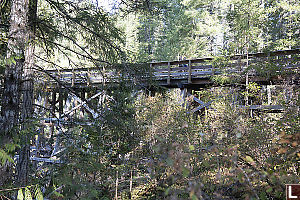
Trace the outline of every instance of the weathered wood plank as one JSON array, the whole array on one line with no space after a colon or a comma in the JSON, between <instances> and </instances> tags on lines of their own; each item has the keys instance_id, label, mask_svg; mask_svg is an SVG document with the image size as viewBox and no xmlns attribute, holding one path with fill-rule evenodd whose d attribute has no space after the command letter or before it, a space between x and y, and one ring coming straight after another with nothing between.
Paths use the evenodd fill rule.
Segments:
<instances>
[{"instance_id":1,"label":"weathered wood plank","mask_svg":"<svg viewBox=\"0 0 300 200\"><path fill-rule=\"evenodd\" d=\"M202 109L206 107L207 108L211 105L212 101L211 101L207 103L206 103L203 105L201 105L195 108L189 112L187 113L193 113Z\"/></svg>"},{"instance_id":2,"label":"weathered wood plank","mask_svg":"<svg viewBox=\"0 0 300 200\"><path fill-rule=\"evenodd\" d=\"M204 105L205 103L199 99L197 98L193 95L189 93L188 92L188 96L193 96L193 100L200 104L200 105Z\"/></svg>"},{"instance_id":3,"label":"weathered wood plank","mask_svg":"<svg viewBox=\"0 0 300 200\"><path fill-rule=\"evenodd\" d=\"M212 67L213 66L209 64L207 65L203 65L193 66L192 64L191 68L192 70L196 70L211 69ZM186 67L171 67L171 72L176 71L186 71L189 69ZM168 68L157 68L153 70L155 71L153 72L168 72Z\"/></svg>"},{"instance_id":4,"label":"weathered wood plank","mask_svg":"<svg viewBox=\"0 0 300 200\"><path fill-rule=\"evenodd\" d=\"M284 107L280 105L251 105L247 106L242 105L238 106L241 108L253 110L284 110Z\"/></svg>"},{"instance_id":5,"label":"weathered wood plank","mask_svg":"<svg viewBox=\"0 0 300 200\"><path fill-rule=\"evenodd\" d=\"M61 160L59 160L48 158L34 157L30 157L30 160L39 162L54 163L56 164L63 163Z\"/></svg>"}]
</instances>

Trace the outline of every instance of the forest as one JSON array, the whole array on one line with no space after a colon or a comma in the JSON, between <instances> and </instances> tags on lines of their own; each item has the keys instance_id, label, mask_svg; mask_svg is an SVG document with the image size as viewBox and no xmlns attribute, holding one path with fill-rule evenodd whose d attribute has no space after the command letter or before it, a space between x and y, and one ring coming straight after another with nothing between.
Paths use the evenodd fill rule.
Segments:
<instances>
[{"instance_id":1,"label":"forest","mask_svg":"<svg viewBox=\"0 0 300 200\"><path fill-rule=\"evenodd\" d=\"M220 200L267 200L300 199L300 193L287 192L287 184L300 184L300 96L300 0L0 0L0 200L82 199L117 200L163 199Z\"/></svg>"}]
</instances>

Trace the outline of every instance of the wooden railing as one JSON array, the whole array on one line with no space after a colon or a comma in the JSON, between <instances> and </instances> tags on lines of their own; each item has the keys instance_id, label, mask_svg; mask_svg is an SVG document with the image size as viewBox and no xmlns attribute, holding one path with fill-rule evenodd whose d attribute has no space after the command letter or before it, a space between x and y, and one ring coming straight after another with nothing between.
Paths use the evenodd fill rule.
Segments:
<instances>
[{"instance_id":1,"label":"wooden railing","mask_svg":"<svg viewBox=\"0 0 300 200\"><path fill-rule=\"evenodd\" d=\"M171 84L171 80L183 80L190 84L193 80L220 74L244 73L246 69L252 66L260 65L262 68L266 65L273 63L273 65L285 70L288 69L299 69L300 63L300 49L293 49L291 50L278 51L263 53L253 53L246 55L237 55L225 57L219 57L220 61L216 58L208 57L210 58L200 58L184 60L171 61L153 62L149 63L151 73L144 76L147 77L151 74L155 80L166 81L167 85ZM71 86L80 85L92 85L112 81L111 77L115 77L117 79L118 75L112 71L106 72L104 76L103 75L98 68L80 68L76 69L63 69L59 70L55 69L51 70L46 70L46 73L50 74L60 81ZM257 75L256 71L252 69L252 75Z\"/></svg>"},{"instance_id":2,"label":"wooden railing","mask_svg":"<svg viewBox=\"0 0 300 200\"><path fill-rule=\"evenodd\" d=\"M275 67L281 68L285 70L288 69L299 68L300 64L300 49L295 49L291 50L279 51L264 53L259 53L244 55L239 55L224 57L219 57L221 61L218 61L218 58L207 58L195 59L172 61L154 62L150 63L150 67L154 72L154 77L159 80L166 80L168 85L171 83L171 80L178 79L185 79L188 83L192 83L192 79L205 77L220 74L224 74L241 73L254 66L263 66L271 63L272 62ZM256 71L252 69L252 75L257 75Z\"/></svg>"}]
</instances>

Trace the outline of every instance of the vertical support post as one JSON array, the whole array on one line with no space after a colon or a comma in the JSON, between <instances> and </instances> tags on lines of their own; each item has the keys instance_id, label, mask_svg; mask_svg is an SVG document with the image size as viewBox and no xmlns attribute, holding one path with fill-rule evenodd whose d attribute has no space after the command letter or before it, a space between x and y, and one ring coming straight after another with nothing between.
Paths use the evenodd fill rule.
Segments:
<instances>
[{"instance_id":1,"label":"vertical support post","mask_svg":"<svg viewBox=\"0 0 300 200\"><path fill-rule=\"evenodd\" d=\"M49 93L51 92L45 92L45 94L43 95L45 95L43 103L43 106L46 108L50 108L48 107L49 105L49 95L50 97Z\"/></svg>"},{"instance_id":2,"label":"vertical support post","mask_svg":"<svg viewBox=\"0 0 300 200\"><path fill-rule=\"evenodd\" d=\"M214 76L215 74L215 66L212 62L212 71L211 75Z\"/></svg>"},{"instance_id":3,"label":"vertical support post","mask_svg":"<svg viewBox=\"0 0 300 200\"><path fill-rule=\"evenodd\" d=\"M54 114L55 112L56 98L57 89L54 89L52 93L51 105L51 109Z\"/></svg>"},{"instance_id":4,"label":"vertical support post","mask_svg":"<svg viewBox=\"0 0 300 200\"><path fill-rule=\"evenodd\" d=\"M56 89L54 89L52 93L51 105L51 109L52 113L55 113L56 97ZM55 129L54 124L51 124L50 132L51 136L51 138L53 137L54 133L54 127ZM56 116L51 116L54 117Z\"/></svg>"},{"instance_id":5,"label":"vertical support post","mask_svg":"<svg viewBox=\"0 0 300 200\"><path fill-rule=\"evenodd\" d=\"M168 73L167 84L170 85L171 77L171 69L170 62L168 62Z\"/></svg>"},{"instance_id":6,"label":"vertical support post","mask_svg":"<svg viewBox=\"0 0 300 200\"><path fill-rule=\"evenodd\" d=\"M288 103L288 94L286 86L285 88L284 86L283 91L285 103Z\"/></svg>"},{"instance_id":7,"label":"vertical support post","mask_svg":"<svg viewBox=\"0 0 300 200\"><path fill-rule=\"evenodd\" d=\"M189 95L192 95L192 88L186 88L186 91L185 98L189 97ZM185 105L187 111L188 110L191 108L191 103L188 99L188 101L186 101L186 107Z\"/></svg>"},{"instance_id":8,"label":"vertical support post","mask_svg":"<svg viewBox=\"0 0 300 200\"><path fill-rule=\"evenodd\" d=\"M180 95L182 99L181 101L182 103L183 108L185 105L187 93L187 88L180 88L181 92Z\"/></svg>"},{"instance_id":9,"label":"vertical support post","mask_svg":"<svg viewBox=\"0 0 300 200\"><path fill-rule=\"evenodd\" d=\"M67 108L68 94L69 93L65 90L63 99L64 103L64 108Z\"/></svg>"},{"instance_id":10,"label":"vertical support post","mask_svg":"<svg viewBox=\"0 0 300 200\"><path fill-rule=\"evenodd\" d=\"M150 78L149 76L150 80L152 80L153 72L152 74L153 70L153 65L154 64L150 63Z\"/></svg>"},{"instance_id":11,"label":"vertical support post","mask_svg":"<svg viewBox=\"0 0 300 200\"><path fill-rule=\"evenodd\" d=\"M75 83L75 72L73 68L72 73L72 87L74 87Z\"/></svg>"},{"instance_id":12,"label":"vertical support post","mask_svg":"<svg viewBox=\"0 0 300 200\"><path fill-rule=\"evenodd\" d=\"M261 93L260 94L261 98L260 96L261 104L262 106L265 102L263 101L265 100L264 96L265 98L266 86L264 85L261 86Z\"/></svg>"},{"instance_id":13,"label":"vertical support post","mask_svg":"<svg viewBox=\"0 0 300 200\"><path fill-rule=\"evenodd\" d=\"M87 86L90 86L90 72L89 68L86 75L87 77Z\"/></svg>"},{"instance_id":14,"label":"vertical support post","mask_svg":"<svg viewBox=\"0 0 300 200\"><path fill-rule=\"evenodd\" d=\"M246 81L245 79L246 85L246 89L247 93L245 101L246 101L246 106L250 105L249 104L249 94L248 96L249 91L248 87L249 83L249 74L248 70L249 62L249 56L248 52L249 54L248 50L249 48L249 44L248 42L247 50L246 65L246 71L247 69L246 77Z\"/></svg>"},{"instance_id":15,"label":"vertical support post","mask_svg":"<svg viewBox=\"0 0 300 200\"><path fill-rule=\"evenodd\" d=\"M63 113L63 106L64 108L63 102L64 96L64 92L60 87L59 92L59 98L58 96L59 100L58 98L59 106L59 115L60 117Z\"/></svg>"},{"instance_id":16,"label":"vertical support post","mask_svg":"<svg viewBox=\"0 0 300 200\"><path fill-rule=\"evenodd\" d=\"M208 122L208 110L205 106L204 111L205 111L204 115L204 118L205 122Z\"/></svg>"},{"instance_id":17,"label":"vertical support post","mask_svg":"<svg viewBox=\"0 0 300 200\"><path fill-rule=\"evenodd\" d=\"M247 92L245 98L245 105L248 106L249 104L249 97L248 93L249 91L248 87L249 83L249 75L247 71L246 76L246 82L245 80L246 84L246 90Z\"/></svg>"},{"instance_id":18,"label":"vertical support post","mask_svg":"<svg viewBox=\"0 0 300 200\"><path fill-rule=\"evenodd\" d=\"M191 66L192 68L191 61L192 60L189 60L188 67L188 82L189 84L192 83L192 71Z\"/></svg>"},{"instance_id":19,"label":"vertical support post","mask_svg":"<svg viewBox=\"0 0 300 200\"><path fill-rule=\"evenodd\" d=\"M118 185L119 181L118 176L118 170L116 173L116 177L115 188L116 186L115 191L115 200L118 200Z\"/></svg>"},{"instance_id":20,"label":"vertical support post","mask_svg":"<svg viewBox=\"0 0 300 200\"><path fill-rule=\"evenodd\" d=\"M130 200L132 196L132 192L133 180L133 169L131 169L130 174L130 183L129 192L130 198L129 196Z\"/></svg>"},{"instance_id":21,"label":"vertical support post","mask_svg":"<svg viewBox=\"0 0 300 200\"><path fill-rule=\"evenodd\" d=\"M78 101L77 100L73 98L74 103L73 104L74 107L78 106ZM77 117L78 110L77 108L74 112L74 116ZM78 89L77 91L77 88L75 92L77 93Z\"/></svg>"},{"instance_id":22,"label":"vertical support post","mask_svg":"<svg viewBox=\"0 0 300 200\"><path fill-rule=\"evenodd\" d=\"M81 93L82 94L80 94L82 99L83 99L87 98L85 96L85 88L82 88ZM82 106L80 110L81 110L80 114L81 115L79 116L83 118L85 113L85 110L83 106Z\"/></svg>"},{"instance_id":23,"label":"vertical support post","mask_svg":"<svg viewBox=\"0 0 300 200\"><path fill-rule=\"evenodd\" d=\"M271 105L272 103L271 93L271 89L270 85L267 85L267 93L268 101L268 105Z\"/></svg>"},{"instance_id":24,"label":"vertical support post","mask_svg":"<svg viewBox=\"0 0 300 200\"><path fill-rule=\"evenodd\" d=\"M239 67L238 71L241 72L242 70L241 60L241 56L239 56L238 59L238 69Z\"/></svg>"}]
</instances>

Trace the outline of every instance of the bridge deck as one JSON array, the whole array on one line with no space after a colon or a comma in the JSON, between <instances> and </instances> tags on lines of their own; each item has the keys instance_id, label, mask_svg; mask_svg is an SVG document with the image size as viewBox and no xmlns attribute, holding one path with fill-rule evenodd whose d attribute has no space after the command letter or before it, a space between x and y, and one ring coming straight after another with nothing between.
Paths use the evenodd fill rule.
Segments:
<instances>
[{"instance_id":1,"label":"bridge deck","mask_svg":"<svg viewBox=\"0 0 300 200\"><path fill-rule=\"evenodd\" d=\"M158 85L169 87L178 87L181 85L194 85L192 84L203 85L212 83L211 77L215 75L226 75L230 76L239 75L239 76L247 74L251 77L255 78L274 75L281 75L287 72L293 72L298 75L300 63L300 49L292 49L294 50L277 51L265 53L259 53L244 55L238 55L226 57L193 59L177 61L171 61L155 62L149 63L150 67L147 73L145 73L144 78L152 76L152 79L157 81ZM47 73L66 85L76 87L84 87L117 81L119 77L117 73L112 71L104 73L100 72L98 68L80 68L78 69L65 69L61 70L55 69L51 70L47 70ZM49 79L50 84L56 82L50 79ZM129 81L132 78L128 77Z\"/></svg>"}]
</instances>

